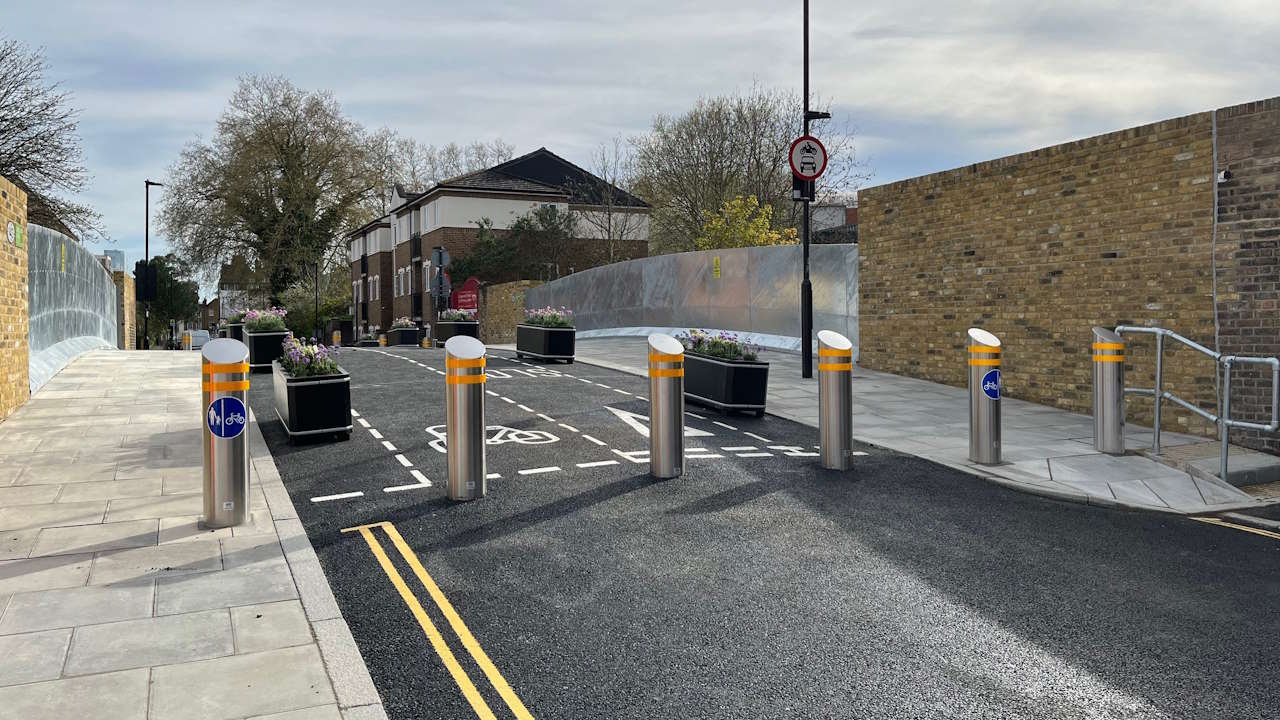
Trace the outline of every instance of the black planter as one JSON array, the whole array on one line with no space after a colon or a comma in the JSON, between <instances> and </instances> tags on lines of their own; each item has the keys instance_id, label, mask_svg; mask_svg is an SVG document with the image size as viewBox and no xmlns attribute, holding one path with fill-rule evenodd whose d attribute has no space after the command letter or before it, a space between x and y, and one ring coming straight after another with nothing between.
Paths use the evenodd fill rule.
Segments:
<instances>
[{"instance_id":1,"label":"black planter","mask_svg":"<svg viewBox=\"0 0 1280 720\"><path fill-rule=\"evenodd\" d=\"M249 348L249 362L251 372L270 372L273 362L283 356L283 348L282 344L288 332L284 331L257 333L245 331L244 336L244 342Z\"/></svg>"},{"instance_id":2,"label":"black planter","mask_svg":"<svg viewBox=\"0 0 1280 720\"><path fill-rule=\"evenodd\" d=\"M238 341L245 342L244 335L244 323L229 323L227 326L227 337Z\"/></svg>"},{"instance_id":3,"label":"black planter","mask_svg":"<svg viewBox=\"0 0 1280 720\"><path fill-rule=\"evenodd\" d=\"M574 357L576 333L575 328L551 328L533 325L519 324L516 328L516 354L518 359L527 356L543 360L564 360L572 364Z\"/></svg>"},{"instance_id":4,"label":"black planter","mask_svg":"<svg viewBox=\"0 0 1280 720\"><path fill-rule=\"evenodd\" d=\"M335 435L342 439L348 439L352 428L350 401L350 375L339 367L340 373L320 376L295 377L286 373L278 360L271 363L273 375L273 390L275 410L292 442L295 437L310 437Z\"/></svg>"},{"instance_id":5,"label":"black planter","mask_svg":"<svg viewBox=\"0 0 1280 720\"><path fill-rule=\"evenodd\" d=\"M387 332L387 344L390 346L403 345L418 345L421 333L419 329L415 327L409 328L393 328Z\"/></svg>"},{"instance_id":6,"label":"black planter","mask_svg":"<svg viewBox=\"0 0 1280 720\"><path fill-rule=\"evenodd\" d=\"M684 387L686 400L723 411L749 411L761 417L764 413L767 393L768 363L756 361L728 361L686 351L684 365Z\"/></svg>"},{"instance_id":7,"label":"black planter","mask_svg":"<svg viewBox=\"0 0 1280 720\"><path fill-rule=\"evenodd\" d=\"M380 343L378 339L362 339L357 343L357 347L381 347Z\"/></svg>"},{"instance_id":8,"label":"black planter","mask_svg":"<svg viewBox=\"0 0 1280 720\"><path fill-rule=\"evenodd\" d=\"M229 330L225 327L220 327L217 331L217 336L220 338L229 338Z\"/></svg>"},{"instance_id":9,"label":"black planter","mask_svg":"<svg viewBox=\"0 0 1280 720\"><path fill-rule=\"evenodd\" d=\"M438 347L442 347L447 340L455 336L468 336L478 338L478 321L438 321L435 325L435 342Z\"/></svg>"}]
</instances>

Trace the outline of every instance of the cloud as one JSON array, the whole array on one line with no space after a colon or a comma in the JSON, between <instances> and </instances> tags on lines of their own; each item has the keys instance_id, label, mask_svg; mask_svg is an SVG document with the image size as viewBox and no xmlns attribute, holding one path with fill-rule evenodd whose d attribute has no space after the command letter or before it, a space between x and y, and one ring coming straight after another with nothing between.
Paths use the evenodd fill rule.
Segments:
<instances>
[{"instance_id":1,"label":"cloud","mask_svg":"<svg viewBox=\"0 0 1280 720\"><path fill-rule=\"evenodd\" d=\"M502 137L522 152L543 145L581 162L600 141L644 132L655 113L679 113L699 97L745 89L753 83L800 89L800 13L796 4L766 0L624 3L578 2L352 3L324 1L302 3L90 2L8 4L4 33L46 47L52 74L74 93L94 183L83 199L103 212L110 232L133 259L141 254L143 177L160 178L186 141L209 134L240 74L281 73L303 87L329 89L353 117L370 127L387 126L432 144ZM1174 116L1274 95L1280 56L1280 5L1269 1L1028 3L1016 0L958 3L907 0L877 4L811 0L812 89L831 102L838 123L856 128L858 153L873 171L876 184Z\"/></svg>"}]
</instances>

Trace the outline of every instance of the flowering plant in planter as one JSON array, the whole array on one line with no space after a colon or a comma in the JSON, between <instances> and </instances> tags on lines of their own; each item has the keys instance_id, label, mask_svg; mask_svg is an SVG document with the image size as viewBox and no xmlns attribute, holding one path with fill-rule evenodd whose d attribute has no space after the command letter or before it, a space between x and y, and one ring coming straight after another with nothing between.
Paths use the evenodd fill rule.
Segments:
<instances>
[{"instance_id":1,"label":"flowering plant in planter","mask_svg":"<svg viewBox=\"0 0 1280 720\"><path fill-rule=\"evenodd\" d=\"M288 311L282 308L269 308L262 310L250 310L244 313L245 329L249 332L262 333L283 331L286 329L284 319Z\"/></svg>"},{"instance_id":2,"label":"flowering plant in planter","mask_svg":"<svg viewBox=\"0 0 1280 720\"><path fill-rule=\"evenodd\" d=\"M230 316L229 321L230 324L239 324L244 322L246 313L245 311L239 311Z\"/></svg>"},{"instance_id":3,"label":"flowering plant in planter","mask_svg":"<svg viewBox=\"0 0 1280 720\"><path fill-rule=\"evenodd\" d=\"M471 322L476 320L476 310L454 309L441 310L439 318L441 322Z\"/></svg>"},{"instance_id":4,"label":"flowering plant in planter","mask_svg":"<svg viewBox=\"0 0 1280 720\"><path fill-rule=\"evenodd\" d=\"M399 317L394 319L391 325L391 329L416 329L416 323L408 317Z\"/></svg>"},{"instance_id":5,"label":"flowering plant in planter","mask_svg":"<svg viewBox=\"0 0 1280 720\"><path fill-rule=\"evenodd\" d=\"M701 330L692 329L687 333L677 337L687 351L725 360L740 360L755 361L759 352L759 347L743 341L735 334L722 331L714 334Z\"/></svg>"},{"instance_id":6,"label":"flowering plant in planter","mask_svg":"<svg viewBox=\"0 0 1280 720\"><path fill-rule=\"evenodd\" d=\"M291 333L283 340L283 354L279 361L282 367L288 374L298 377L335 374L340 372L335 357L338 352L338 347L329 347L317 342L315 338L310 338L309 341L296 338Z\"/></svg>"},{"instance_id":7,"label":"flowering plant in planter","mask_svg":"<svg viewBox=\"0 0 1280 720\"><path fill-rule=\"evenodd\" d=\"M574 327L573 312L563 306L558 309L549 306L539 309L528 309L524 310L525 318L525 324L542 327L563 328L570 328Z\"/></svg>"}]
</instances>

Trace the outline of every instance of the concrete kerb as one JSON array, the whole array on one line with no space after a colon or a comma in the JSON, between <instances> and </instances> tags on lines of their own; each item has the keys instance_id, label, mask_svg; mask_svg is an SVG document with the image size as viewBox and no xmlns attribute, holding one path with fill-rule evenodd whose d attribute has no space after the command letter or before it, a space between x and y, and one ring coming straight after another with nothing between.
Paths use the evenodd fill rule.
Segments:
<instances>
[{"instance_id":1,"label":"concrete kerb","mask_svg":"<svg viewBox=\"0 0 1280 720\"><path fill-rule=\"evenodd\" d=\"M1069 488L1029 482L1000 475L995 468L953 463L926 456L896 447L881 440L875 440L859 435L855 424L855 440L874 447L912 455L980 478L1006 488L1051 499L1114 509L1160 513L1186 517L1191 515L1172 508L1141 504L1089 495ZM574 361L639 376L646 374L643 370L604 360L578 355ZM791 414L765 409L768 414L811 427L817 427L811 421ZM1197 514L1210 515L1257 506L1248 504L1216 506L1211 512ZM490 346L494 349L513 350L515 346Z\"/></svg>"},{"instance_id":2,"label":"concrete kerb","mask_svg":"<svg viewBox=\"0 0 1280 720\"><path fill-rule=\"evenodd\" d=\"M280 476L276 465L259 427L255 414L250 411L250 452L253 475L263 491L289 568L344 719L374 720L387 718L382 702L347 624L341 614L331 589Z\"/></svg>"}]
</instances>

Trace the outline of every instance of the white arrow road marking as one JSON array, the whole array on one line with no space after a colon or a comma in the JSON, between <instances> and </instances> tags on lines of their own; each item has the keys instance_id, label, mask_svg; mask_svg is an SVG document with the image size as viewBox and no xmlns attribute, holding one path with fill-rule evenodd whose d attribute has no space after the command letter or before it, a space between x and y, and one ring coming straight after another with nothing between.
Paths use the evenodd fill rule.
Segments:
<instances>
[{"instance_id":1,"label":"white arrow road marking","mask_svg":"<svg viewBox=\"0 0 1280 720\"><path fill-rule=\"evenodd\" d=\"M649 416L638 414L612 407L605 407L612 413L635 430L645 438L650 437L649 426ZM684 437L713 436L711 432L684 426Z\"/></svg>"}]
</instances>

